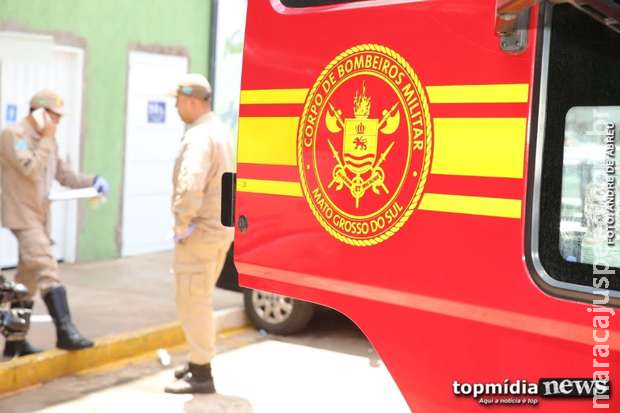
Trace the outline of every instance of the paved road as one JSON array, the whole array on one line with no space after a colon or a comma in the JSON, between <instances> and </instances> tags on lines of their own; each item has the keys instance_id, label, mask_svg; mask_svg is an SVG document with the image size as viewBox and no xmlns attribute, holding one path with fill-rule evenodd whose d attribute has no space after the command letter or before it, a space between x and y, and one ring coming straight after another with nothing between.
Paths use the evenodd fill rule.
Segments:
<instances>
[{"instance_id":1,"label":"paved road","mask_svg":"<svg viewBox=\"0 0 620 413\"><path fill-rule=\"evenodd\" d=\"M218 338L219 355L213 363L218 395L184 396L164 394L162 388L172 380L172 366L184 360L184 350L172 354L172 365L164 368L155 358L135 361L130 365L112 370L101 370L59 380L0 400L0 412L7 413L41 412L46 413L131 412L289 413L318 412L384 412L397 413L409 411L395 384L385 368L372 351L366 339L349 320L333 312L320 311L304 334L288 338L271 336L248 329Z\"/></svg>"}]
</instances>

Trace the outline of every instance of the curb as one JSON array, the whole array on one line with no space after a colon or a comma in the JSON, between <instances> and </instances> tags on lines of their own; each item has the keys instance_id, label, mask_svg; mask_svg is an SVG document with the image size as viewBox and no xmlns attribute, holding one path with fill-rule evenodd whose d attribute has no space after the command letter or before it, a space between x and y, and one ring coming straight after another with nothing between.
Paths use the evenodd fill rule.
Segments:
<instances>
[{"instance_id":1,"label":"curb","mask_svg":"<svg viewBox=\"0 0 620 413\"><path fill-rule=\"evenodd\" d=\"M123 360L154 352L159 349L176 347L185 344L185 339L181 326L177 321L167 324L103 338L95 341L95 347L74 352L56 349L33 355L14 359L0 364L0 395L12 392L58 378ZM214 311L217 333L250 325L241 306L227 309Z\"/></svg>"}]
</instances>

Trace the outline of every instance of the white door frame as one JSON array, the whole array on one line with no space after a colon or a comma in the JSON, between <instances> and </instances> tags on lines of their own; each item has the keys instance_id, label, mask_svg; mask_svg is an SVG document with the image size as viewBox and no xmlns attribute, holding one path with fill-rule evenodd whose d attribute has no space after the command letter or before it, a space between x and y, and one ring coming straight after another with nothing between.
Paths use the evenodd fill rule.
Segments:
<instances>
[{"instance_id":1,"label":"white door frame","mask_svg":"<svg viewBox=\"0 0 620 413\"><path fill-rule=\"evenodd\" d=\"M81 86L75 88L73 98L76 103L75 107L80 111L74 115L79 126L79 130L78 141L68 146L68 158L71 167L76 171L81 171L83 119L84 68L84 50L77 47L56 45L53 52L60 52L70 54L73 58L77 60L77 65L76 82ZM67 226L65 236L65 241L64 261L71 263L75 262L77 257L78 224L78 201L69 201L66 207L66 220Z\"/></svg>"}]
</instances>

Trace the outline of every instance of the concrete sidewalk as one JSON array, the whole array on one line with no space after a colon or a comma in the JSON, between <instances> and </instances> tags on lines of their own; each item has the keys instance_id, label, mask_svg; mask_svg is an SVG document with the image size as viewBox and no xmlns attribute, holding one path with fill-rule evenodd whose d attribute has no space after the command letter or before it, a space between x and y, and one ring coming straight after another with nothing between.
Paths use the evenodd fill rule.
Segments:
<instances>
[{"instance_id":1,"label":"concrete sidewalk","mask_svg":"<svg viewBox=\"0 0 620 413\"><path fill-rule=\"evenodd\" d=\"M39 369L43 369L52 364L58 366L64 363L66 372L80 371L81 365L75 361L83 359L92 368L92 363L114 362L116 358L126 357L129 352L135 353L143 345L154 348L177 344L182 338L176 321L174 276L170 273L171 251L133 257L87 263L60 265L60 276L67 290L73 320L83 335L96 341L96 350L73 353L70 359L65 359L71 353L54 350L43 356L28 357L0 363L0 374L13 367L27 369L29 363ZM35 299L34 315L28 338L32 344L46 350L55 348L55 330L42 299L37 295ZM242 294L216 289L214 296L214 306L216 310L231 308L236 310L217 313L226 316L227 320L221 325L225 328L234 328L246 324L241 317ZM43 375L39 381L44 381L55 376ZM14 271L3 272L12 279ZM32 378L23 383L31 385L36 378ZM18 382L12 389L21 387ZM78 358L76 353L84 353ZM3 337L0 343L4 347Z\"/></svg>"},{"instance_id":2,"label":"concrete sidewalk","mask_svg":"<svg viewBox=\"0 0 620 413\"><path fill-rule=\"evenodd\" d=\"M138 412L161 413L314 413L342 412L371 413L383 412L396 413L411 412L387 369L382 363L374 363L366 356L331 350L310 345L309 341L299 344L292 343L290 338L266 336L250 328L218 337L218 354L212 363L217 395L170 395L161 390L173 380L172 367L164 367L155 359L138 361L118 370L110 371L103 369L57 380L34 391L25 392L0 399L0 412L5 413L71 413ZM185 353L172 353L173 366L182 363Z\"/></svg>"}]
</instances>

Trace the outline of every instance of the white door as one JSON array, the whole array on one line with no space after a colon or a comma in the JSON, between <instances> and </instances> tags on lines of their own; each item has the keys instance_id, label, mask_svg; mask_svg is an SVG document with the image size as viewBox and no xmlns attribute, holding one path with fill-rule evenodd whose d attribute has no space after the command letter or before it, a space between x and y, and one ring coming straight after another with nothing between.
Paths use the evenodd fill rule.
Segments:
<instances>
[{"instance_id":1,"label":"white door","mask_svg":"<svg viewBox=\"0 0 620 413\"><path fill-rule=\"evenodd\" d=\"M75 170L79 170L82 105L83 69L83 53L81 49L59 46L52 46L51 60L46 62L25 62L8 57L0 62L0 127L4 128L10 124L18 122L28 114L30 97L39 90L46 88L55 90L64 97L67 114L63 118L59 126L57 136L60 156ZM54 250L57 258L71 262L75 260L77 231L77 205L75 200L61 203L54 203L51 212L51 233L55 246ZM0 267L14 266L17 262L17 244L12 234L3 227L0 231ZM56 182L52 190L58 190L59 186Z\"/></svg>"},{"instance_id":2,"label":"white door","mask_svg":"<svg viewBox=\"0 0 620 413\"><path fill-rule=\"evenodd\" d=\"M172 249L171 231L173 222L170 210L170 201L172 190L172 172L178 146L184 130L184 125L177 114L174 98L166 96L166 91L173 90L179 79L187 71L188 65L187 58L183 57L141 52L131 52L129 56L129 66L123 198L122 237L122 256Z\"/></svg>"}]
</instances>

